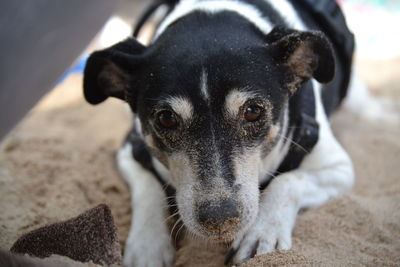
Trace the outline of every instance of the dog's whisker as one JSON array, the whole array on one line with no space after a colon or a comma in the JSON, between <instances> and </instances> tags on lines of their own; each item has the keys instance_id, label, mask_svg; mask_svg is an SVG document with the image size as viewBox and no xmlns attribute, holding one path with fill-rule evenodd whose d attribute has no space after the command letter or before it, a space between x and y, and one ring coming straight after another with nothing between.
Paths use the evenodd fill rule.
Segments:
<instances>
[{"instance_id":1,"label":"dog's whisker","mask_svg":"<svg viewBox=\"0 0 400 267\"><path fill-rule=\"evenodd\" d=\"M265 170L265 175L267 175L271 177L271 178L275 178L278 176L274 173L270 172L267 170ZM276 173L281 174L279 172Z\"/></svg>"},{"instance_id":2,"label":"dog's whisker","mask_svg":"<svg viewBox=\"0 0 400 267\"><path fill-rule=\"evenodd\" d=\"M163 221L166 222L170 219L177 215L179 215L179 211L176 212L169 216Z\"/></svg>"},{"instance_id":3,"label":"dog's whisker","mask_svg":"<svg viewBox=\"0 0 400 267\"><path fill-rule=\"evenodd\" d=\"M281 134L277 134L285 140L289 141L292 144L299 148L306 153L309 153L309 151L308 151L302 146L301 145L294 141L289 138L288 138Z\"/></svg>"},{"instance_id":4,"label":"dog's whisker","mask_svg":"<svg viewBox=\"0 0 400 267\"><path fill-rule=\"evenodd\" d=\"M200 242L206 246L207 247L209 247L210 242L211 241L206 238L200 235L193 233L195 232L190 231L187 227L185 232L186 236L189 235L189 236L193 241L197 243Z\"/></svg>"},{"instance_id":5,"label":"dog's whisker","mask_svg":"<svg viewBox=\"0 0 400 267\"><path fill-rule=\"evenodd\" d=\"M266 174L272 177L272 178L276 178L277 174L276 176L274 173L267 171L266 170Z\"/></svg>"},{"instance_id":6,"label":"dog's whisker","mask_svg":"<svg viewBox=\"0 0 400 267\"><path fill-rule=\"evenodd\" d=\"M164 205L164 208L171 208L179 206L176 204L170 204L172 205L166 204L168 205Z\"/></svg>"},{"instance_id":7,"label":"dog's whisker","mask_svg":"<svg viewBox=\"0 0 400 267\"><path fill-rule=\"evenodd\" d=\"M164 200L165 206L168 207L172 207L177 205L177 203L171 199L169 200Z\"/></svg>"},{"instance_id":8,"label":"dog's whisker","mask_svg":"<svg viewBox=\"0 0 400 267\"><path fill-rule=\"evenodd\" d=\"M174 204L173 204L165 204L164 207L167 208L174 208L178 206Z\"/></svg>"},{"instance_id":9,"label":"dog's whisker","mask_svg":"<svg viewBox=\"0 0 400 267\"><path fill-rule=\"evenodd\" d=\"M182 223L181 227L179 228L175 235L174 243L177 244L177 237L179 236L179 232L184 228L184 224Z\"/></svg>"},{"instance_id":10,"label":"dog's whisker","mask_svg":"<svg viewBox=\"0 0 400 267\"><path fill-rule=\"evenodd\" d=\"M172 239L172 235L176 226L182 221L182 218L179 218L175 223L173 227L172 228L171 232L170 233L170 239Z\"/></svg>"},{"instance_id":11,"label":"dog's whisker","mask_svg":"<svg viewBox=\"0 0 400 267\"><path fill-rule=\"evenodd\" d=\"M170 184L165 183L163 186L163 191L165 191L169 185ZM166 197L169 198L173 198L176 196L169 196L171 197Z\"/></svg>"},{"instance_id":12,"label":"dog's whisker","mask_svg":"<svg viewBox=\"0 0 400 267\"><path fill-rule=\"evenodd\" d=\"M201 241L199 236L195 234L191 231L188 229L186 229L185 234L188 235L189 235L189 237L191 240L192 241L196 243L200 243L198 242Z\"/></svg>"},{"instance_id":13,"label":"dog's whisker","mask_svg":"<svg viewBox=\"0 0 400 267\"><path fill-rule=\"evenodd\" d=\"M168 203L175 200L175 196L172 196L164 198L164 201Z\"/></svg>"}]
</instances>

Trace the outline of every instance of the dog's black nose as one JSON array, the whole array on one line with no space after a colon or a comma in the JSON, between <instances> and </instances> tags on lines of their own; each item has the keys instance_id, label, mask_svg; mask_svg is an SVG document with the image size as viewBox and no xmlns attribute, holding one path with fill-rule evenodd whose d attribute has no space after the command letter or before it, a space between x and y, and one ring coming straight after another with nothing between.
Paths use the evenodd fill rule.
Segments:
<instances>
[{"instance_id":1,"label":"dog's black nose","mask_svg":"<svg viewBox=\"0 0 400 267\"><path fill-rule=\"evenodd\" d=\"M233 228L237 226L239 222L240 213L238 209L237 204L234 200L230 199L225 199L218 202L211 201L207 201L202 203L198 206L198 220L200 224L208 230L212 231L217 230L223 228L229 224Z\"/></svg>"}]
</instances>

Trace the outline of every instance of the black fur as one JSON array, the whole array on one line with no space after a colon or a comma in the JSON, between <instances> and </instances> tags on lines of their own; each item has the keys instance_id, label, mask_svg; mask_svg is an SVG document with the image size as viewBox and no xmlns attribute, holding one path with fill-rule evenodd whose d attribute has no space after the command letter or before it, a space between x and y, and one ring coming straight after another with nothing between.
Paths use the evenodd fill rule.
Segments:
<instances>
[{"instance_id":1,"label":"black fur","mask_svg":"<svg viewBox=\"0 0 400 267\"><path fill-rule=\"evenodd\" d=\"M243 148L256 146L266 139L271 124L282 120L282 106L286 99L293 94L287 87L298 75L303 83L313 76L323 82L329 81L333 75L334 62L329 42L319 33L289 30L281 25L266 36L253 25L242 17L231 12L223 12L211 15L201 12L195 12L181 19L166 29L152 46L145 48L133 39L129 39L110 48L91 55L85 69L84 91L86 99L93 104L99 103L111 96L126 100L141 119L144 133L152 135L159 150L169 153L179 150L185 151L193 161L197 162L197 175L206 187L208 180L216 175L212 156L217 150L221 157L224 178L232 185L235 179L231 160L234 154L241 154ZM244 88L258 94L261 105L272 105L272 120L262 119L255 125L226 120L223 114L224 101L227 94L234 88ZM158 126L155 116L157 109L170 108L159 103L167 96L185 96L194 102L194 117L190 125L180 124L178 131L165 130ZM309 50L313 57L309 67L311 71L299 74L287 64L291 55L301 46ZM208 76L207 84L210 97L210 104L200 96L200 78L204 69ZM268 5L263 12L279 24L284 24L283 19ZM114 64L124 75L104 69L109 64ZM250 135L243 136L240 131L245 128ZM116 80L119 86L112 87Z\"/></svg>"},{"instance_id":2,"label":"black fur","mask_svg":"<svg viewBox=\"0 0 400 267\"><path fill-rule=\"evenodd\" d=\"M333 1L307 0L289 0L294 7L304 23L309 29L316 30L324 32L333 46L333 53L335 60L335 78L329 83L324 86L322 92L322 98L324 109L329 117L337 108L347 93L351 73L353 54L355 45L354 36L349 30L346 25L346 21L338 5Z\"/></svg>"},{"instance_id":3,"label":"black fur","mask_svg":"<svg viewBox=\"0 0 400 267\"><path fill-rule=\"evenodd\" d=\"M112 72L107 75L102 75L102 72L113 63L119 69L128 75L133 75L136 66L138 66L141 61L140 55L144 52L145 47L135 40L133 39L128 39L104 50L95 52L88 58L84 72L84 96L87 101L92 104L98 104L102 102L110 96L120 98L118 99L126 100L127 96L126 95L127 88L116 87L115 83L120 82L124 84L128 82L118 77L118 73Z\"/></svg>"}]
</instances>

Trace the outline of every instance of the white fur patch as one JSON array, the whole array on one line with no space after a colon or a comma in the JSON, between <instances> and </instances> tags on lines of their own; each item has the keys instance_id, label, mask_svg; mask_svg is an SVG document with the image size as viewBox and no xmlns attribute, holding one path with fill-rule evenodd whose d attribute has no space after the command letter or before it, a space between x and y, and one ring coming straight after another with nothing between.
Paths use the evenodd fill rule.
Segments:
<instances>
[{"instance_id":1,"label":"white fur patch","mask_svg":"<svg viewBox=\"0 0 400 267\"><path fill-rule=\"evenodd\" d=\"M280 124L281 123L279 123L271 125L269 135L268 133L268 138L269 140L267 141L271 141L275 139L278 135L281 129Z\"/></svg>"},{"instance_id":2,"label":"white fur patch","mask_svg":"<svg viewBox=\"0 0 400 267\"><path fill-rule=\"evenodd\" d=\"M153 139L152 135L148 134L150 135L146 135L144 138L145 142L148 147L153 149L157 149L154 143L154 139Z\"/></svg>"},{"instance_id":3,"label":"white fur patch","mask_svg":"<svg viewBox=\"0 0 400 267\"><path fill-rule=\"evenodd\" d=\"M133 126L138 134L143 138L143 135L141 122L138 116L135 116L134 120L134 124Z\"/></svg>"},{"instance_id":4,"label":"white fur patch","mask_svg":"<svg viewBox=\"0 0 400 267\"><path fill-rule=\"evenodd\" d=\"M251 92L241 91L234 89L226 96L225 103L225 109L229 117L234 118L237 116L240 108L242 106L250 99L257 97L257 95Z\"/></svg>"},{"instance_id":5,"label":"white fur patch","mask_svg":"<svg viewBox=\"0 0 400 267\"><path fill-rule=\"evenodd\" d=\"M191 163L189 157L185 153L181 152L176 152L171 155L168 163L170 167L171 179L172 183L176 189L176 201L179 207L179 213L185 225L190 229L196 228L196 217L194 213L195 193L195 187L197 183L194 171Z\"/></svg>"},{"instance_id":6,"label":"white fur patch","mask_svg":"<svg viewBox=\"0 0 400 267\"><path fill-rule=\"evenodd\" d=\"M207 82L207 73L205 69L204 70L203 68L202 73L200 80L200 87L203 98L208 102L209 100L209 96Z\"/></svg>"},{"instance_id":7,"label":"white fur patch","mask_svg":"<svg viewBox=\"0 0 400 267\"><path fill-rule=\"evenodd\" d=\"M206 0L202 1L194 0L182 0L161 24L156 33L154 40L171 24L181 18L185 16L194 11L203 11L212 14L225 11L229 11L234 12L243 17L252 23L261 31L267 35L272 29L271 23L264 17L262 15L260 11L254 7L248 4L239 1L213 0Z\"/></svg>"},{"instance_id":8,"label":"white fur patch","mask_svg":"<svg viewBox=\"0 0 400 267\"><path fill-rule=\"evenodd\" d=\"M132 196L132 200L133 214L130 232L126 243L124 259L124 266L136 266L140 267L153 266L166 266L171 267L173 262L175 250L171 242L167 226L165 222L166 208L166 197L161 185L153 175L132 158L131 152L132 148L130 144L127 144L121 148L117 155L117 162L120 173L130 187Z\"/></svg>"},{"instance_id":9,"label":"white fur patch","mask_svg":"<svg viewBox=\"0 0 400 267\"><path fill-rule=\"evenodd\" d=\"M193 106L190 100L186 98L182 97L168 97L166 101L171 107L174 111L176 113L184 120L188 121L192 119L193 115Z\"/></svg>"},{"instance_id":10,"label":"white fur patch","mask_svg":"<svg viewBox=\"0 0 400 267\"><path fill-rule=\"evenodd\" d=\"M259 183L258 174L258 164L261 156L260 149L249 149L244 151L241 155L236 158L232 160L234 172L236 177L235 184L241 186L241 192L238 196L238 200L241 202L247 204L252 208L247 211L248 213L243 220L248 226L252 224L257 216L259 195L259 191L258 187Z\"/></svg>"},{"instance_id":11,"label":"white fur patch","mask_svg":"<svg viewBox=\"0 0 400 267\"><path fill-rule=\"evenodd\" d=\"M175 187L179 187L182 184L188 183L193 184L196 182L195 175L193 168L191 167L192 165L188 156L183 152L175 152L171 154L171 155L168 159L168 163L171 174L172 183L173 183Z\"/></svg>"}]
</instances>

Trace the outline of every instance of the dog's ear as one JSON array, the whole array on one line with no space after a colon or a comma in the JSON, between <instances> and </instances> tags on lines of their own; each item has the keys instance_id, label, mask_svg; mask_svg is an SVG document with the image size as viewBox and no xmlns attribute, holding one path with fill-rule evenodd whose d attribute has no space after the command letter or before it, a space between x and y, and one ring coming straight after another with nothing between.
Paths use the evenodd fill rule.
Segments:
<instances>
[{"instance_id":1,"label":"dog's ear","mask_svg":"<svg viewBox=\"0 0 400 267\"><path fill-rule=\"evenodd\" d=\"M133 94L131 92L135 88L130 88L132 83L132 76L135 69L140 65L145 47L134 39L129 38L124 41L120 42L109 48L92 53L87 60L84 72L84 79L83 83L84 91L84 96L87 101L92 104L97 104L102 102L109 97L115 97L124 100L128 99L127 93Z\"/></svg>"},{"instance_id":2,"label":"dog's ear","mask_svg":"<svg viewBox=\"0 0 400 267\"><path fill-rule=\"evenodd\" d=\"M313 77L318 81L322 83L327 83L333 79L335 70L335 63L332 46L323 33L316 31L310 31L304 32L279 28L275 28L267 37L270 44L272 56L279 64L283 64L293 74L294 82L301 83Z\"/></svg>"}]
</instances>

